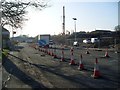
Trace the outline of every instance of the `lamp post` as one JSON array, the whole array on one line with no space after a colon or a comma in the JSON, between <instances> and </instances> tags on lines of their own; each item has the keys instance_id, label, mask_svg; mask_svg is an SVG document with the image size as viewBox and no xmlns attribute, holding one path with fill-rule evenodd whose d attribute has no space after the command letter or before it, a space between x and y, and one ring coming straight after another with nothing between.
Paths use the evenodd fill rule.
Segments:
<instances>
[{"instance_id":1,"label":"lamp post","mask_svg":"<svg viewBox=\"0 0 120 90\"><path fill-rule=\"evenodd\" d=\"M74 22L75 32L75 42L76 40L76 22L77 18L73 18Z\"/></svg>"},{"instance_id":2,"label":"lamp post","mask_svg":"<svg viewBox=\"0 0 120 90\"><path fill-rule=\"evenodd\" d=\"M115 53L117 53L117 44L116 46L117 42L117 31L119 30L118 27L115 33L115 37L114 42Z\"/></svg>"}]
</instances>

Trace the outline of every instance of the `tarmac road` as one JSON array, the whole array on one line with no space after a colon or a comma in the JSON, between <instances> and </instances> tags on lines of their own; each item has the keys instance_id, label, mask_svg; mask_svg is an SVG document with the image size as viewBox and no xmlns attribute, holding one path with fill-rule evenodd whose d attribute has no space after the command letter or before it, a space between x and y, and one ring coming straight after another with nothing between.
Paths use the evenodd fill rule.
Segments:
<instances>
[{"instance_id":1,"label":"tarmac road","mask_svg":"<svg viewBox=\"0 0 120 90\"><path fill-rule=\"evenodd\" d=\"M119 63L118 58L118 54L115 53L111 51L110 53L109 51L110 58L100 58L104 56L105 51L99 51L89 50L90 54L85 54L86 50L85 49L81 49L75 48L74 53L75 62L78 64L80 57L79 55L82 53L83 55L83 61L85 69L85 70L80 71L76 68L78 68L78 65L69 65L70 59L70 52L69 48L64 50L66 61L67 62L60 62L60 59L53 58L52 56L48 55L45 53L35 49L31 47L27 44L25 43L18 45L24 48L21 48L17 54L13 53L10 55L9 56L10 58L7 63L5 62L3 66L4 68L4 72L6 72L11 75L11 79L5 83L5 86L7 86L7 88L14 87L15 86L19 88L22 86L24 88L118 88L119 83L120 84L119 80L118 63ZM92 77L90 76L93 74L94 62L96 57L98 58L99 64L99 69L101 74L101 78L97 79L95 79ZM61 51L62 50L58 49L56 51L57 56L61 57ZM13 68L8 70L9 66L8 64L11 64ZM17 71L19 74L14 73ZM3 83L5 80L4 78ZM15 70L13 69L16 68ZM13 79L15 78L16 80ZM11 83L12 81L12 85Z\"/></svg>"}]
</instances>

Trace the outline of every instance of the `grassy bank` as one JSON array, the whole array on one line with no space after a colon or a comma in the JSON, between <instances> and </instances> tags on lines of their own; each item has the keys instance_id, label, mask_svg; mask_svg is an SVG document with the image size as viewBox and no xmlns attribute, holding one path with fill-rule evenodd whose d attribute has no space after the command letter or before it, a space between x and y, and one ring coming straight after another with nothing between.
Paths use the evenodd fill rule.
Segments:
<instances>
[{"instance_id":1,"label":"grassy bank","mask_svg":"<svg viewBox=\"0 0 120 90\"><path fill-rule=\"evenodd\" d=\"M9 51L8 49L3 49L2 54L4 54L6 57L8 55Z\"/></svg>"}]
</instances>

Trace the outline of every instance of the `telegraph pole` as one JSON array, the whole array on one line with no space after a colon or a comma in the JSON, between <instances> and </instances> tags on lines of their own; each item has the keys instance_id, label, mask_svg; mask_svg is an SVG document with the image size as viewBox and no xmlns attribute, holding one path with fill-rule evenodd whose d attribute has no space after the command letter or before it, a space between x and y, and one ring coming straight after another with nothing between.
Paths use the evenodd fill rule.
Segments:
<instances>
[{"instance_id":1,"label":"telegraph pole","mask_svg":"<svg viewBox=\"0 0 120 90\"><path fill-rule=\"evenodd\" d=\"M65 35L65 6L63 6L63 35Z\"/></svg>"}]
</instances>

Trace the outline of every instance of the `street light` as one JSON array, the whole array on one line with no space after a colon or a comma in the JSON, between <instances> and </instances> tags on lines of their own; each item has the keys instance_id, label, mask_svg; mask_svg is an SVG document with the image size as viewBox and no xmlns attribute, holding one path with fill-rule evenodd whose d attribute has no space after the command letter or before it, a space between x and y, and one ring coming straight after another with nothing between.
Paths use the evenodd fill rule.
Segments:
<instances>
[{"instance_id":1,"label":"street light","mask_svg":"<svg viewBox=\"0 0 120 90\"><path fill-rule=\"evenodd\" d=\"M73 18L74 22L75 32L75 42L76 40L76 22L77 18Z\"/></svg>"}]
</instances>

